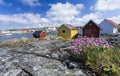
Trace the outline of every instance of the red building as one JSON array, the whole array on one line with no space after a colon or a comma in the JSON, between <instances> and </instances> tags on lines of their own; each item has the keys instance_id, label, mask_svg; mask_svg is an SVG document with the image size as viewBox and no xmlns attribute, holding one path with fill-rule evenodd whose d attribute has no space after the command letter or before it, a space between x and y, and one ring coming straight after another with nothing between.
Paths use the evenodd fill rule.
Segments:
<instances>
[{"instance_id":1,"label":"red building","mask_svg":"<svg viewBox=\"0 0 120 76\"><path fill-rule=\"evenodd\" d=\"M83 27L82 32L82 36L85 37L91 37L96 38L100 36L100 28L96 23L91 20Z\"/></svg>"},{"instance_id":2,"label":"red building","mask_svg":"<svg viewBox=\"0 0 120 76\"><path fill-rule=\"evenodd\" d=\"M35 38L39 38L42 39L46 37L46 33L41 31L35 31L33 34L34 39Z\"/></svg>"}]
</instances>

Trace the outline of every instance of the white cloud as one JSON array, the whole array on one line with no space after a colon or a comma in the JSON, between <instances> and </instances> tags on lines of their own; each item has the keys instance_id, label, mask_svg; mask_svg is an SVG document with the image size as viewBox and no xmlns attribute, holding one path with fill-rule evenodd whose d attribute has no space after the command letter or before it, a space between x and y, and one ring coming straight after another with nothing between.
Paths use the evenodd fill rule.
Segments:
<instances>
[{"instance_id":1,"label":"white cloud","mask_svg":"<svg viewBox=\"0 0 120 76\"><path fill-rule=\"evenodd\" d=\"M12 24L12 25L17 27L17 25L23 27L23 25L27 27L29 26L32 27L37 27L52 26L59 26L64 23L68 23L67 24L69 23L76 26L81 26L85 24L91 19L97 21L95 22L99 22L99 21L101 14L97 12L98 13L94 13L86 14L85 15L81 17L78 15L80 15L83 8L84 8L83 4L78 4L74 5L69 3L61 4L63 3L59 3L55 4L51 4L51 6L50 11L49 9L46 15L46 18L43 18L39 15L41 14L26 13L22 14L6 15L0 14L0 23L1 21L2 25L6 25L8 26Z\"/></svg>"},{"instance_id":2,"label":"white cloud","mask_svg":"<svg viewBox=\"0 0 120 76\"><path fill-rule=\"evenodd\" d=\"M59 3L55 4L51 4L51 8L50 9L47 13L47 16L49 20L51 23L50 24L61 26L60 25L64 23L70 24L69 23L76 26L83 26L91 19L97 23L98 25L102 20L101 16L102 17L103 16L102 13L98 12L95 12L83 15L84 16L80 17L82 10L84 7L84 5L82 4L78 4L74 5L69 3L61 4L63 3Z\"/></svg>"},{"instance_id":3,"label":"white cloud","mask_svg":"<svg viewBox=\"0 0 120 76\"><path fill-rule=\"evenodd\" d=\"M48 25L49 21L47 18L43 18L39 15L41 14L25 13L27 14L21 14L7 15L0 14L0 23L1 27L0 25L1 28L3 24L4 26L2 27L6 26L10 27L8 26L12 26L15 27L13 26L20 27L27 27L25 26L34 27L41 27L47 25Z\"/></svg>"},{"instance_id":4,"label":"white cloud","mask_svg":"<svg viewBox=\"0 0 120 76\"><path fill-rule=\"evenodd\" d=\"M24 5L35 6L40 6L40 4L39 0L20 0Z\"/></svg>"},{"instance_id":5,"label":"white cloud","mask_svg":"<svg viewBox=\"0 0 120 76\"><path fill-rule=\"evenodd\" d=\"M51 7L49 11L47 13L47 17L51 20L51 24L55 23L56 26L56 24L59 25L63 23L70 23L75 17L79 16L79 13L80 15L82 8L83 10L84 5L82 4L78 4L74 5L69 3L61 4L63 3L59 3L55 4L52 4L50 5Z\"/></svg>"},{"instance_id":6,"label":"white cloud","mask_svg":"<svg viewBox=\"0 0 120 76\"><path fill-rule=\"evenodd\" d=\"M108 19L110 19L117 23L118 24L120 24L120 15L116 16L114 16L110 18Z\"/></svg>"},{"instance_id":7,"label":"white cloud","mask_svg":"<svg viewBox=\"0 0 120 76\"><path fill-rule=\"evenodd\" d=\"M92 13L86 14L80 18L79 16L79 18L75 18L72 22L72 24L79 26L83 26L90 20L92 20L98 24L101 22L101 18L100 18L102 14L98 12L94 13Z\"/></svg>"},{"instance_id":8,"label":"white cloud","mask_svg":"<svg viewBox=\"0 0 120 76\"><path fill-rule=\"evenodd\" d=\"M0 21L13 22L20 23L24 23L22 24L27 23L27 20L26 20L21 17L18 16L20 15L4 15L0 14Z\"/></svg>"},{"instance_id":9,"label":"white cloud","mask_svg":"<svg viewBox=\"0 0 120 76\"><path fill-rule=\"evenodd\" d=\"M97 12L89 13L82 16L81 17L82 10L84 7L84 5L82 4L78 4L74 5L70 3L63 3L65 4L59 3L55 3L57 4L52 4L50 5L51 7L47 12L45 17L41 17L41 15L40 14L26 13L17 14L9 15L0 14L0 27L1 29L2 25L6 26L7 28L11 27L12 28L17 27L15 28L19 27L17 28L22 27L37 27L41 28L39 27L54 26L59 26L64 23L68 23L67 24L69 23L76 26L82 26L84 25L91 19L97 23L98 24L102 21L104 16L103 13ZM111 14L111 19L116 22L119 23L120 23L120 15L116 16L113 16L113 18Z\"/></svg>"},{"instance_id":10,"label":"white cloud","mask_svg":"<svg viewBox=\"0 0 120 76\"><path fill-rule=\"evenodd\" d=\"M101 18L100 18L102 14L98 12L93 13L87 14L82 17L82 20L87 21L91 20L91 19L97 22L98 23L99 23Z\"/></svg>"},{"instance_id":11,"label":"white cloud","mask_svg":"<svg viewBox=\"0 0 120 76\"><path fill-rule=\"evenodd\" d=\"M97 2L94 7L93 5L91 8L94 8L95 10L102 11L112 11L118 9L120 9L120 0L97 0Z\"/></svg>"},{"instance_id":12,"label":"white cloud","mask_svg":"<svg viewBox=\"0 0 120 76\"><path fill-rule=\"evenodd\" d=\"M119 16L120 18L120 13L119 15L120 9L120 0L97 0L95 5L91 6L91 8L90 9L95 11L96 12L101 12L101 19L99 20L98 18L98 21L104 20L105 18L109 18L118 23L120 23L119 19L120 20Z\"/></svg>"}]
</instances>

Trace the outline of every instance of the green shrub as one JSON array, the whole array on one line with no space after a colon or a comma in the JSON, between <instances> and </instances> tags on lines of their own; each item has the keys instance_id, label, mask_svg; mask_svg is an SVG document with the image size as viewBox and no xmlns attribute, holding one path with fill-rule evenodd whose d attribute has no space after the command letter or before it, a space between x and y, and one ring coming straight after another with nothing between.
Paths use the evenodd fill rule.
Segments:
<instances>
[{"instance_id":1,"label":"green shrub","mask_svg":"<svg viewBox=\"0 0 120 76\"><path fill-rule=\"evenodd\" d=\"M118 32L120 32L120 27L117 28Z\"/></svg>"},{"instance_id":2,"label":"green shrub","mask_svg":"<svg viewBox=\"0 0 120 76\"><path fill-rule=\"evenodd\" d=\"M92 68L92 71L96 73L99 76L110 76L108 75L116 76L120 76L120 51L117 50L119 49L114 48L106 41L102 39L88 38L82 38L80 39L74 40L72 44L73 49L72 53L73 51L73 56L80 61L80 62L85 64L89 66L89 68Z\"/></svg>"},{"instance_id":3,"label":"green shrub","mask_svg":"<svg viewBox=\"0 0 120 76\"><path fill-rule=\"evenodd\" d=\"M101 37L106 38L106 37L110 37L112 35L110 34L105 34L101 35Z\"/></svg>"}]
</instances>

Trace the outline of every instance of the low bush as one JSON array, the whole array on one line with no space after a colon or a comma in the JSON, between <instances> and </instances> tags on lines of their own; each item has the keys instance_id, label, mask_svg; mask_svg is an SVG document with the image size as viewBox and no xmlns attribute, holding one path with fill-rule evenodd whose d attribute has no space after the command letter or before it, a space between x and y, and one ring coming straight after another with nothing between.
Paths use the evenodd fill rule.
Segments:
<instances>
[{"instance_id":1,"label":"low bush","mask_svg":"<svg viewBox=\"0 0 120 76\"><path fill-rule=\"evenodd\" d=\"M77 39L72 42L73 51L72 49L73 57L75 58L80 62L88 66L90 66L88 67L93 69L91 70L97 74L97 76L120 76L120 50L119 52L116 48L118 47L115 48L108 43L108 42L103 39L91 38L80 38L82 39Z\"/></svg>"},{"instance_id":2,"label":"low bush","mask_svg":"<svg viewBox=\"0 0 120 76\"><path fill-rule=\"evenodd\" d=\"M110 37L112 35L110 34L102 34L101 37L106 38L106 37Z\"/></svg>"}]
</instances>

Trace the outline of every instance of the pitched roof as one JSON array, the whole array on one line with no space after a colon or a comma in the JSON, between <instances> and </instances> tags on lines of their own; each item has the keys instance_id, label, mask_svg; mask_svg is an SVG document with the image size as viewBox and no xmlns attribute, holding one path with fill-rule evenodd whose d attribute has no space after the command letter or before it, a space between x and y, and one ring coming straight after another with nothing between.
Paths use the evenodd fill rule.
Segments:
<instances>
[{"instance_id":1,"label":"pitched roof","mask_svg":"<svg viewBox=\"0 0 120 76\"><path fill-rule=\"evenodd\" d=\"M64 26L72 30L72 29L76 29L77 28L70 24L61 24Z\"/></svg>"},{"instance_id":2,"label":"pitched roof","mask_svg":"<svg viewBox=\"0 0 120 76\"><path fill-rule=\"evenodd\" d=\"M99 24L95 23L91 18L84 26L83 28L87 26L87 24L91 22L95 24L97 27L101 29L98 25Z\"/></svg>"},{"instance_id":3,"label":"pitched roof","mask_svg":"<svg viewBox=\"0 0 120 76\"><path fill-rule=\"evenodd\" d=\"M43 31L36 31L32 34L39 34Z\"/></svg>"},{"instance_id":4,"label":"pitched roof","mask_svg":"<svg viewBox=\"0 0 120 76\"><path fill-rule=\"evenodd\" d=\"M113 26L118 27L118 24L113 21L109 19L105 19L113 25Z\"/></svg>"}]
</instances>

